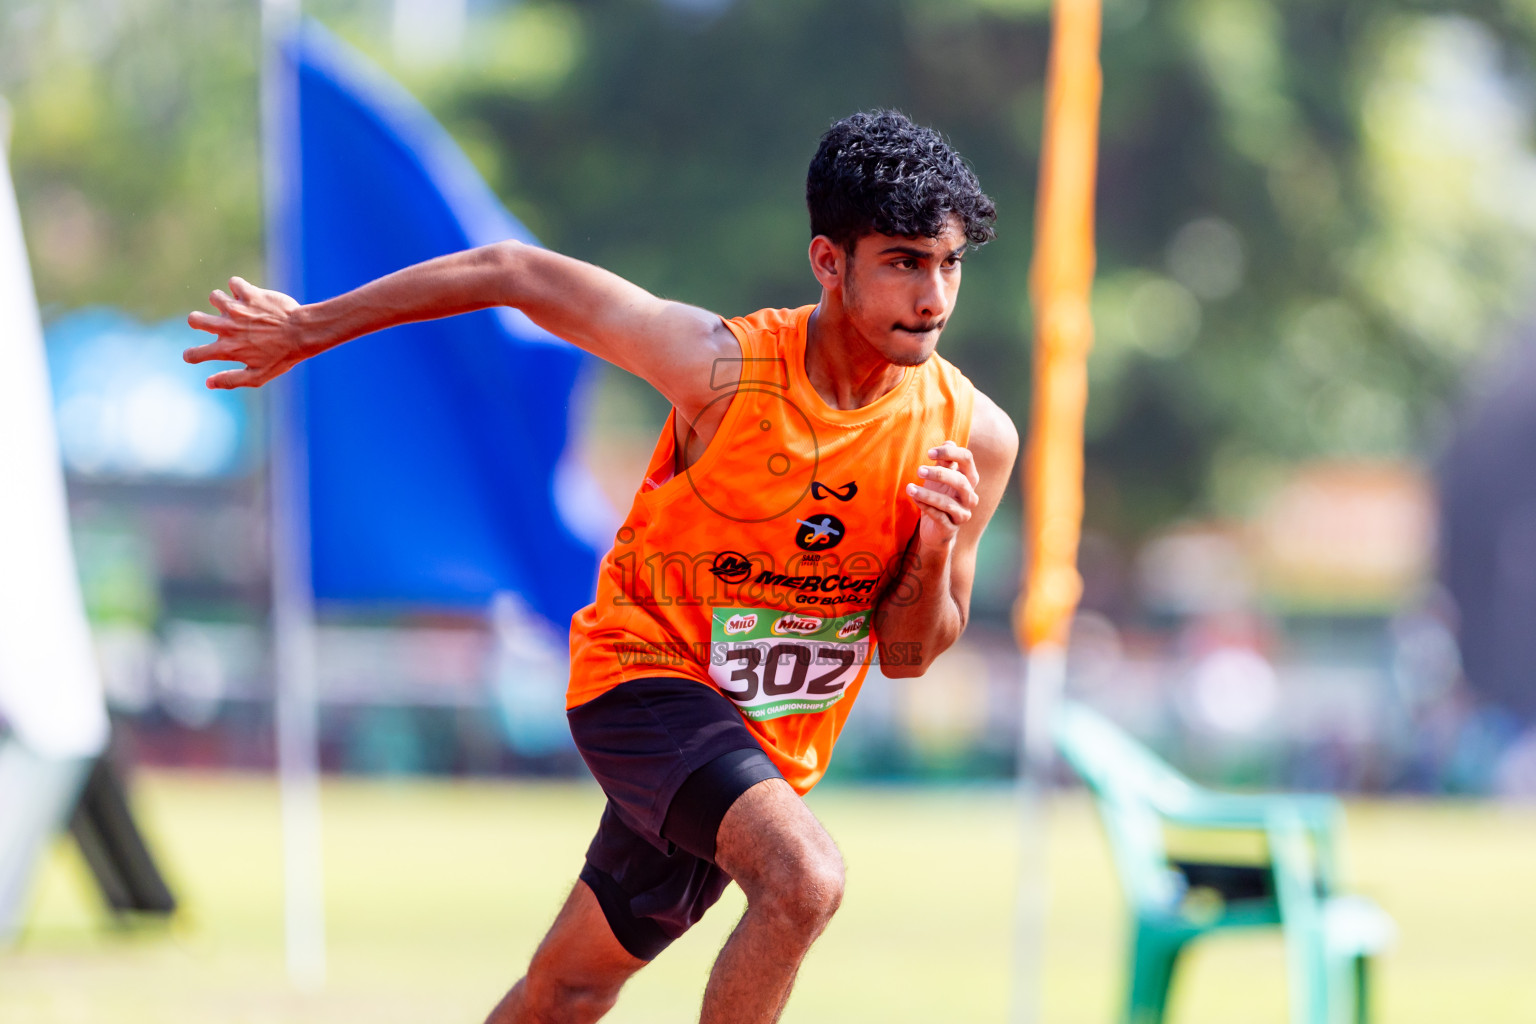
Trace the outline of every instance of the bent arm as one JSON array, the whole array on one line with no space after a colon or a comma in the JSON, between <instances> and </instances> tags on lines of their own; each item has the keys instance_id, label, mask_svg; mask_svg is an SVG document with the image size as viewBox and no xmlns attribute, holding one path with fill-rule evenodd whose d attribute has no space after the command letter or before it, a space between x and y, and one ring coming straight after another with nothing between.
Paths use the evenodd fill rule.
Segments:
<instances>
[{"instance_id":1,"label":"bent arm","mask_svg":"<svg viewBox=\"0 0 1536 1024\"><path fill-rule=\"evenodd\" d=\"M284 294L231 279L231 294L215 290L210 299L220 314L193 312L187 320L192 327L217 335L214 342L187 350L186 361L224 360L245 363L246 369L222 371L208 378L210 388L259 387L301 361L345 342L393 326L504 305L520 309L544 329L648 381L686 415L719 394L709 392L709 370L716 357L734 358L740 352L734 337L718 317L699 308L662 299L606 270L535 246L505 241L436 258L384 276L334 298L303 306Z\"/></svg>"},{"instance_id":2,"label":"bent arm","mask_svg":"<svg viewBox=\"0 0 1536 1024\"><path fill-rule=\"evenodd\" d=\"M1019 447L1018 433L1009 417L989 398L977 391L969 449L958 449L970 457L973 468L968 475L966 461L940 458L942 469L931 468L917 496L924 502L924 516L937 522L942 514L958 526L948 537L922 523L909 542L900 573L876 610L875 628L881 644L882 673L891 678L921 676L938 656L958 639L967 625L979 541L1011 478Z\"/></svg>"}]
</instances>

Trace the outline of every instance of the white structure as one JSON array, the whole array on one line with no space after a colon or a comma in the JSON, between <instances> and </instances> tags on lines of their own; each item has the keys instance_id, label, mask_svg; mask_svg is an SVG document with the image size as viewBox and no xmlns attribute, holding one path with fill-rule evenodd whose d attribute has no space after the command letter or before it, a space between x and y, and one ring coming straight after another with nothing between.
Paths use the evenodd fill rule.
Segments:
<instances>
[{"instance_id":1,"label":"white structure","mask_svg":"<svg viewBox=\"0 0 1536 1024\"><path fill-rule=\"evenodd\" d=\"M0 104L0 719L5 725L0 731L0 944L10 939L19 925L28 885L39 855L70 812L91 765L107 744L108 722L68 532L66 503L41 326L5 151L9 136L7 110Z\"/></svg>"}]
</instances>

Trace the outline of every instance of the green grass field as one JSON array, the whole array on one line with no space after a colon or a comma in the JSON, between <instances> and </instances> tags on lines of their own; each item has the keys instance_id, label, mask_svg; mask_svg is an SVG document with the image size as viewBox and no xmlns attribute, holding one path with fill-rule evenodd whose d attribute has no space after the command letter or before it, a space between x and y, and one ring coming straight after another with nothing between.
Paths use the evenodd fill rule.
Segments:
<instances>
[{"instance_id":1,"label":"green grass field","mask_svg":"<svg viewBox=\"0 0 1536 1024\"><path fill-rule=\"evenodd\" d=\"M62 842L51 858L20 947L0 955L0 1020L6 1024L284 1022L476 1022L518 974L573 879L601 804L596 788L577 784L332 781L324 789L330 977L320 993L296 993L286 982L282 959L278 808L271 780L242 776L151 774L138 780L141 811L186 909L175 925L115 930L105 923L75 852ZM850 878L844 907L808 961L784 1019L791 1022L1002 1022L1007 1014L1020 829L1012 796L1001 790L840 788L814 794L811 802L845 852ZM1474 804L1363 802L1350 805L1346 849L1348 877L1397 917L1403 935L1379 972L1379 1022L1529 1024L1536 1016L1536 811ZM1120 987L1121 911L1104 844L1086 800L1063 796L1051 807L1047 861L1051 885L1043 981L1047 1022L1109 1024ZM1186 1024L1280 1024L1286 1020L1283 953L1276 937L1254 936L1197 949L1177 983L1174 1020ZM734 888L707 919L636 978L609 1019L627 1024L693 1021L709 962L743 906Z\"/></svg>"}]
</instances>

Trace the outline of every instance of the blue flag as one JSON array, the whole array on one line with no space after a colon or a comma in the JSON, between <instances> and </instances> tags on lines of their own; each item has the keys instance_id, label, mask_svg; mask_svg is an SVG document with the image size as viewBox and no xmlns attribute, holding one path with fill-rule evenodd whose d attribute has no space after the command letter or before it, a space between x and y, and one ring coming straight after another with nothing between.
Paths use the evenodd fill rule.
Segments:
<instances>
[{"instance_id":1,"label":"blue flag","mask_svg":"<svg viewBox=\"0 0 1536 1024\"><path fill-rule=\"evenodd\" d=\"M297 367L290 392L307 483L309 553L316 601L408 608L483 608L497 592L515 592L535 612L564 631L573 612L593 598L602 527L590 523L591 509L605 507L569 445L578 379L591 357L539 329L519 312L503 308L399 327L342 346ZM506 239L535 240L508 214L442 128L408 94L318 26L306 22L281 51L298 118L284 118L278 145L282 181L298 185L277 201L286 215L275 239L286 285L304 303L329 298L394 270L439 255Z\"/></svg>"}]
</instances>

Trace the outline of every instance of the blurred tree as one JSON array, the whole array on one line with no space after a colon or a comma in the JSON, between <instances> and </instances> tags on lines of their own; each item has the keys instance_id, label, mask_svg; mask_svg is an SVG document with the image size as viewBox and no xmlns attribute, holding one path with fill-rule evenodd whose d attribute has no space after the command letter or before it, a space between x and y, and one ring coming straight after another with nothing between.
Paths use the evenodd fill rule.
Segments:
<instances>
[{"instance_id":1,"label":"blurred tree","mask_svg":"<svg viewBox=\"0 0 1536 1024\"><path fill-rule=\"evenodd\" d=\"M161 0L68 0L45 3L0 0L0 91L12 110L11 157L39 295L47 312L107 302L153 320L203 305L207 292L229 275L261 276L256 76L258 63L257 4L232 0L201 0L194 9Z\"/></svg>"},{"instance_id":2,"label":"blurred tree","mask_svg":"<svg viewBox=\"0 0 1536 1024\"><path fill-rule=\"evenodd\" d=\"M1467 362L1520 307L1533 253L1530 179L1529 22L1511 23L1498 5L1184 0L1130 11L1136 30L1108 30L1105 43L1106 96L1090 465L1119 496L1120 529L1144 528L1179 507L1239 514L1276 466L1306 455L1412 457L1433 444L1446 402Z\"/></svg>"},{"instance_id":3,"label":"blurred tree","mask_svg":"<svg viewBox=\"0 0 1536 1024\"><path fill-rule=\"evenodd\" d=\"M1274 468L1306 455L1414 455L1428 446L1463 369L1524 300L1536 232L1536 172L1529 101L1536 5L1479 0L1107 0L1098 276L1090 419L1090 520L1129 538L1185 513L1235 513ZM392 7L384 0L313 0L307 7L385 65L440 116L518 215L552 246L602 264L654 290L728 313L816 298L804 258L803 172L822 128L851 110L894 105L948 133L1000 205L999 239L966 264L967 287L943 349L1023 423L1028 383L1026 283L1048 27L1046 0L533 0L472 4L462 51L445 59L423 46L392 51ZM60 307L107 300L156 318L191 307L229 272L260 275L256 127L256 4L206 0L192 17L172 0L0 0L0 86L16 107L14 159L44 302Z\"/></svg>"},{"instance_id":4,"label":"blurred tree","mask_svg":"<svg viewBox=\"0 0 1536 1024\"><path fill-rule=\"evenodd\" d=\"M1182 514L1241 514L1262 482L1288 461L1313 455L1414 456L1431 444L1464 365L1518 308L1536 234L1527 89L1531 22L1498 5L1254 0L1107 0L1104 48L1105 90L1090 448L1097 525L1132 537ZM714 0L585 0L506 9L452 71L402 67L461 136L477 140L493 179L551 244L608 266L656 290L727 312L812 299L800 182L820 128L853 109L895 105L947 132L1001 207L999 240L968 262L965 294L944 349L1022 421L1027 401L1027 274L1048 25L1045 0ZM354 39L383 38L357 21Z\"/></svg>"}]
</instances>

